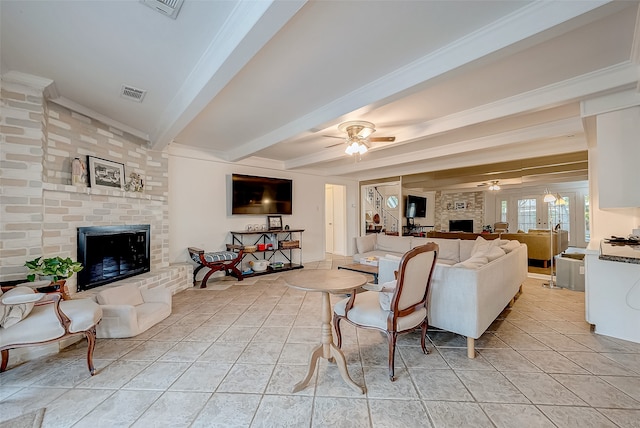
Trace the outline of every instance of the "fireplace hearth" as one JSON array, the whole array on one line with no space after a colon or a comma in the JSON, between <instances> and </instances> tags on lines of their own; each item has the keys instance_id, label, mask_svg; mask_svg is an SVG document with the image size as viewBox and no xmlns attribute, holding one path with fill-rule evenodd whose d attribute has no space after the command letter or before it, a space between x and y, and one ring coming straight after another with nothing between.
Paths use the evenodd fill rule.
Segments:
<instances>
[{"instance_id":1,"label":"fireplace hearth","mask_svg":"<svg viewBox=\"0 0 640 428\"><path fill-rule=\"evenodd\" d=\"M86 290L150 271L150 225L120 225L112 226L78 227L77 260L83 264L84 269L78 273L78 291Z\"/></svg>"}]
</instances>

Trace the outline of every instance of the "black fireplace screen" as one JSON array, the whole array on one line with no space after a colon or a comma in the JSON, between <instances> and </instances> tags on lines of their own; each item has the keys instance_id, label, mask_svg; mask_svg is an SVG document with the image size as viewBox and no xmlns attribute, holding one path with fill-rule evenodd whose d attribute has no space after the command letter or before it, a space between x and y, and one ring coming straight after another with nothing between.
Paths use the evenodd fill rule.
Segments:
<instances>
[{"instance_id":1,"label":"black fireplace screen","mask_svg":"<svg viewBox=\"0 0 640 428\"><path fill-rule=\"evenodd\" d=\"M78 261L83 264L84 269L78 273L78 291L85 290L150 271L150 225L121 225L119 226L108 226L82 227L78 228Z\"/></svg>"}]
</instances>

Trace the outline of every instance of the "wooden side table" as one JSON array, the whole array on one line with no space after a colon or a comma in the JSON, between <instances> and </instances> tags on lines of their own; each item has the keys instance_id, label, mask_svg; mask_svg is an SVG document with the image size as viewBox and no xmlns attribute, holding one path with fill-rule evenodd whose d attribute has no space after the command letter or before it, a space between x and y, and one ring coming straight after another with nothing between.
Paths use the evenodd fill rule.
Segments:
<instances>
[{"instance_id":1,"label":"wooden side table","mask_svg":"<svg viewBox=\"0 0 640 428\"><path fill-rule=\"evenodd\" d=\"M308 371L306 377L294 386L293 393L298 392L306 387L314 373L319 358L324 358L330 361L334 360L343 379L351 388L364 395L365 389L354 382L348 374L346 360L341 350L334 344L331 324L332 312L330 301L330 293L343 293L354 292L358 288L367 283L367 278L363 274L345 270L305 270L288 275L284 278L288 286L304 291L322 293L322 306L321 343L313 349L310 357Z\"/></svg>"}]
</instances>

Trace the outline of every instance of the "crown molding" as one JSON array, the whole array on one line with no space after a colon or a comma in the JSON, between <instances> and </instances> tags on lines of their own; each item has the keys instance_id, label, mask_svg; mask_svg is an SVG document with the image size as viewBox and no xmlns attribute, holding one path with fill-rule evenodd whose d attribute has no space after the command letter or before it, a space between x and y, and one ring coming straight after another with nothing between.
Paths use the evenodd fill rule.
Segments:
<instances>
[{"instance_id":1,"label":"crown molding","mask_svg":"<svg viewBox=\"0 0 640 428\"><path fill-rule=\"evenodd\" d=\"M27 86L41 91L44 97L49 99L57 97L58 93L55 84L53 80L29 74L17 71L10 71L2 75L2 80Z\"/></svg>"}]
</instances>

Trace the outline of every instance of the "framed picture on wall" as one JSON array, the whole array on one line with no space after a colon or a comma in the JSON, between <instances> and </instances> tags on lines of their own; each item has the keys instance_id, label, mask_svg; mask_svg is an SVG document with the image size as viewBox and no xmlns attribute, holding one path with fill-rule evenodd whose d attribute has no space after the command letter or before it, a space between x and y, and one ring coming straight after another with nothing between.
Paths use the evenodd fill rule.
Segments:
<instances>
[{"instance_id":1,"label":"framed picture on wall","mask_svg":"<svg viewBox=\"0 0 640 428\"><path fill-rule=\"evenodd\" d=\"M281 230L282 228L282 217L278 215L269 215L271 216L267 216L268 222L268 229L271 230Z\"/></svg>"},{"instance_id":2,"label":"framed picture on wall","mask_svg":"<svg viewBox=\"0 0 640 428\"><path fill-rule=\"evenodd\" d=\"M121 190L124 185L124 164L111 161L91 156L88 156L88 162L89 178L90 186L95 188L116 189Z\"/></svg>"},{"instance_id":3,"label":"framed picture on wall","mask_svg":"<svg viewBox=\"0 0 640 428\"><path fill-rule=\"evenodd\" d=\"M455 202L455 210L463 210L467 208L467 206L466 202Z\"/></svg>"}]
</instances>

